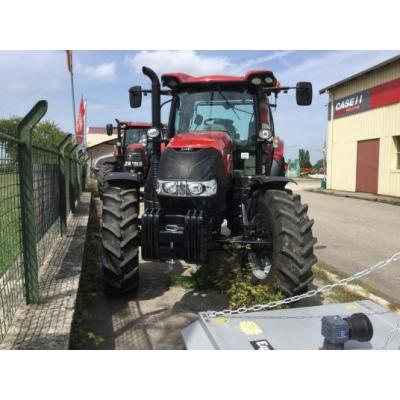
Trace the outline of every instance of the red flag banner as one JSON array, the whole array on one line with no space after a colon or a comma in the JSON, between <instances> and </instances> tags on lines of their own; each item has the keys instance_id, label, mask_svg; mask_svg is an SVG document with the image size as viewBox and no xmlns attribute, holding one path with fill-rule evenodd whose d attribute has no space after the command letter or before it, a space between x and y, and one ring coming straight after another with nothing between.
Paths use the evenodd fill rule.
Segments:
<instances>
[{"instance_id":1,"label":"red flag banner","mask_svg":"<svg viewBox=\"0 0 400 400\"><path fill-rule=\"evenodd\" d=\"M76 128L76 143L79 144L83 144L84 134L84 126L85 108L85 104L82 96L81 98L79 110L79 111Z\"/></svg>"},{"instance_id":2,"label":"red flag banner","mask_svg":"<svg viewBox=\"0 0 400 400\"><path fill-rule=\"evenodd\" d=\"M66 54L67 66L69 72L71 73L73 71L72 56L72 50L66 50Z\"/></svg>"}]
</instances>

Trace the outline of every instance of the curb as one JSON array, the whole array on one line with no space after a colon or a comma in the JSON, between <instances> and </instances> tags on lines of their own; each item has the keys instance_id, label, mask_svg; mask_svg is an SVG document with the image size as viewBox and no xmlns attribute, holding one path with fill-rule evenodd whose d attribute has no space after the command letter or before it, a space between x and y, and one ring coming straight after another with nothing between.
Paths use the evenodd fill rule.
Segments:
<instances>
[{"instance_id":1,"label":"curb","mask_svg":"<svg viewBox=\"0 0 400 400\"><path fill-rule=\"evenodd\" d=\"M393 298L384 294L378 290L373 288L373 292L368 290L357 284L357 280L356 283L347 284L344 288L347 292L364 297L400 315L400 304ZM320 267L324 269L324 273L328 276L329 282L334 283L338 282L342 279L339 275L335 268L330 266L324 262L319 260L317 264Z\"/></svg>"},{"instance_id":2,"label":"curb","mask_svg":"<svg viewBox=\"0 0 400 400\"><path fill-rule=\"evenodd\" d=\"M386 204L396 206L400 206L400 198L393 197L393 199L384 197L382 198L377 196L373 196L369 197L371 198L358 196L349 191L349 194L341 193L336 193L336 192L324 189L304 189L305 191L313 193L329 195L338 197L354 199Z\"/></svg>"}]
</instances>

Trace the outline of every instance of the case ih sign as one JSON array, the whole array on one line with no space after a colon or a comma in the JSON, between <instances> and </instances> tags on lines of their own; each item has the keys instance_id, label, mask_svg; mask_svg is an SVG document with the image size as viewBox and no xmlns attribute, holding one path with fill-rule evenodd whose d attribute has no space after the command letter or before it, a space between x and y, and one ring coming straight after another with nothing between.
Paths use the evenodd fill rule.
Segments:
<instances>
[{"instance_id":1,"label":"case ih sign","mask_svg":"<svg viewBox=\"0 0 400 400\"><path fill-rule=\"evenodd\" d=\"M374 87L348 96L334 101L332 109L332 103L329 103L328 109L329 111L328 118L330 121L332 111L333 109L333 119L351 115L361 112L370 110L381 107L400 102L400 78Z\"/></svg>"}]
</instances>

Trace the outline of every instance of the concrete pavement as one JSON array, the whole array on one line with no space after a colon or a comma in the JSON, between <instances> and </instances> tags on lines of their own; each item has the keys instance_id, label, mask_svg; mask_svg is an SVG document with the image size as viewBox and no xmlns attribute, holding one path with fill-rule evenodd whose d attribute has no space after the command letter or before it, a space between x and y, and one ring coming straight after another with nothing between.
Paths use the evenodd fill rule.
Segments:
<instances>
[{"instance_id":1,"label":"concrete pavement","mask_svg":"<svg viewBox=\"0 0 400 400\"><path fill-rule=\"evenodd\" d=\"M315 249L320 264L325 264L338 272L350 275L389 257L394 253L400 251L400 207L381 203L308 192L304 189L316 188L320 185L319 181L307 179L300 179L297 186L293 184L287 186L302 196L302 202L309 204L309 216L315 220L313 232L318 239ZM400 303L400 263L398 262L370 275L365 279L374 288L376 292L392 302Z\"/></svg>"}]
</instances>

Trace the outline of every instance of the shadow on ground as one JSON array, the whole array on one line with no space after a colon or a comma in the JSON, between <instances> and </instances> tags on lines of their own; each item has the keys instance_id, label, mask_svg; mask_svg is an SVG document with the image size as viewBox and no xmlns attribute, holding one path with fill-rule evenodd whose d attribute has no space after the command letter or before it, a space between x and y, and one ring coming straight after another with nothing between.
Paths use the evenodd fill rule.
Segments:
<instances>
[{"instance_id":1,"label":"shadow on ground","mask_svg":"<svg viewBox=\"0 0 400 400\"><path fill-rule=\"evenodd\" d=\"M169 276L188 275L193 269L192 265L181 262L175 262L171 267L167 263L149 262L140 261L140 283L137 293L117 298L105 296L102 292L100 270L101 239L100 234L101 202L93 197L90 212L81 279L70 344L70 349L183 349L184 345L180 335L181 330L197 319L197 313L206 310L220 310L228 307L227 300L225 296L212 290L198 291L185 289L179 286L169 286ZM297 307L323 304L320 297L316 296L296 303Z\"/></svg>"},{"instance_id":2,"label":"shadow on ground","mask_svg":"<svg viewBox=\"0 0 400 400\"><path fill-rule=\"evenodd\" d=\"M140 284L137 293L133 295L128 295L118 298L108 297L104 295L101 288L100 263L101 246L100 231L100 202L95 197L92 201L87 235L82 273L70 344L70 349L184 349L180 335L180 331L197 318L197 313L209 309L221 309L226 307L227 302L225 297L213 291L190 291L178 286L169 287L169 274L178 275L185 274L193 266L177 261L171 268L167 263L145 262L140 262Z\"/></svg>"}]
</instances>

